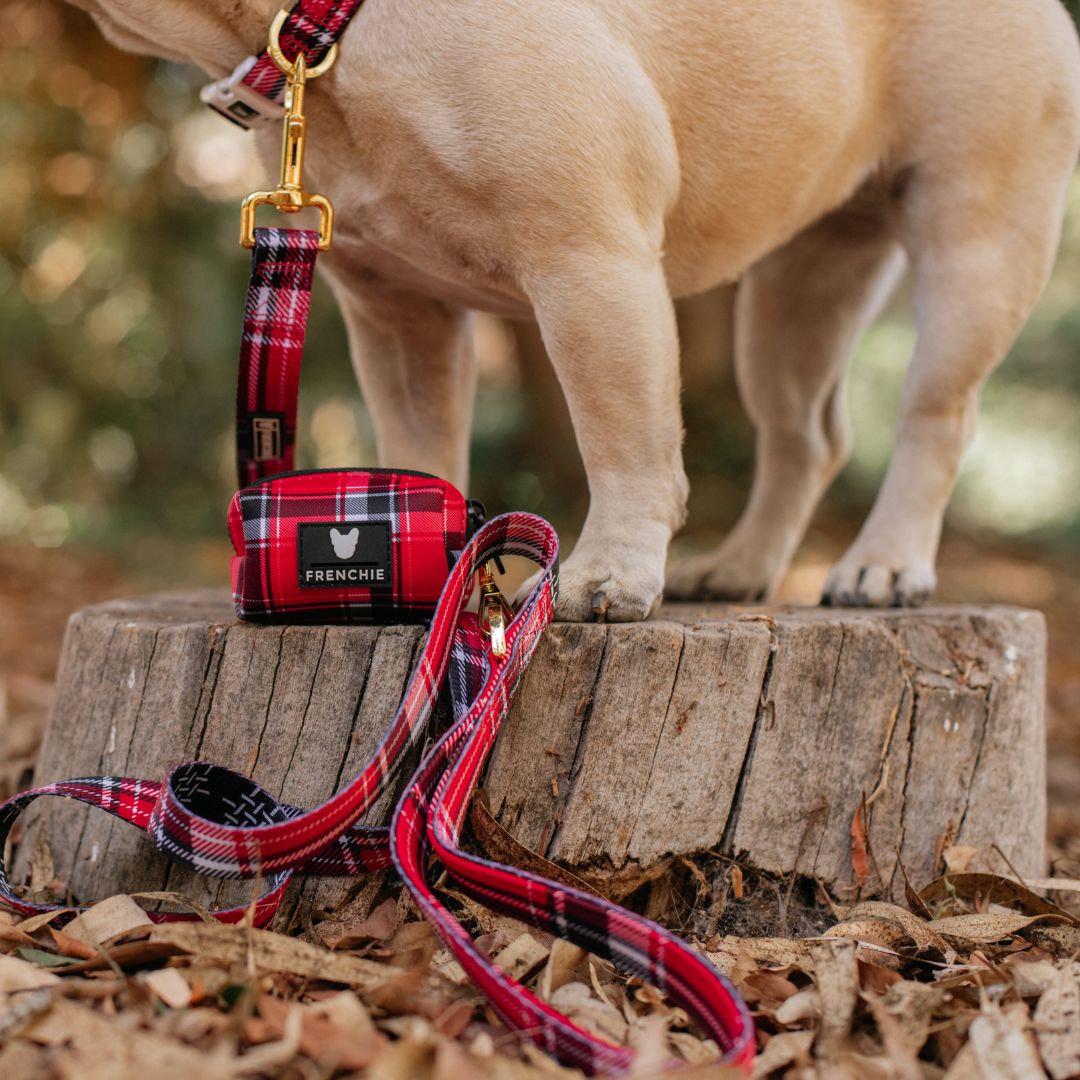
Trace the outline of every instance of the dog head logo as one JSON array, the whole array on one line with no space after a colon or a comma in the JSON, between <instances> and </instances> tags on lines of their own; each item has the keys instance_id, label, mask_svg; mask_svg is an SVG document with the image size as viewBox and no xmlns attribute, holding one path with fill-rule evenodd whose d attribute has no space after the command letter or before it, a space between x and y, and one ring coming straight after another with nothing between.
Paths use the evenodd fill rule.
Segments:
<instances>
[{"instance_id":1,"label":"dog head logo","mask_svg":"<svg viewBox=\"0 0 1080 1080\"><path fill-rule=\"evenodd\" d=\"M359 537L359 531L358 527L354 527L345 534L334 528L329 531L335 555L338 559L345 560L351 558L355 553Z\"/></svg>"}]
</instances>

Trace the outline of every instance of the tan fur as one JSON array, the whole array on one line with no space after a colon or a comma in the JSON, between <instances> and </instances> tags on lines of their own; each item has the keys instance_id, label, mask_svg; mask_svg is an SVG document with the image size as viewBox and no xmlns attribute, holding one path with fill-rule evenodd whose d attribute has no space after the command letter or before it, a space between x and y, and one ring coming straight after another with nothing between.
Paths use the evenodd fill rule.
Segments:
<instances>
[{"instance_id":1,"label":"tan fur","mask_svg":"<svg viewBox=\"0 0 1080 1080\"><path fill-rule=\"evenodd\" d=\"M790 560L816 502L848 452L842 400L844 367L855 338L886 297L906 254L914 272L918 335L892 464L867 524L829 578L825 597L844 603L918 602L930 594L942 515L972 423L978 387L1008 349L1046 281L1059 235L1065 186L1080 146L1080 59L1073 27L1055 0L553 0L368 0L343 40L340 62L310 95L312 186L334 197L341 226L327 264L349 328L359 380L375 422L381 461L438 472L464 486L474 379L468 309L536 319L566 396L589 479L591 506L577 545L563 568L559 615L582 620L597 605L619 620L644 617L660 597L668 541L685 516L674 299L741 276L737 316L737 371L760 440L753 493L743 518L719 550L674 569L667 587L676 596L744 597L765 594ZM192 61L218 77L260 46L277 0L82 0L117 44ZM277 132L258 135L272 168Z\"/></svg>"}]
</instances>

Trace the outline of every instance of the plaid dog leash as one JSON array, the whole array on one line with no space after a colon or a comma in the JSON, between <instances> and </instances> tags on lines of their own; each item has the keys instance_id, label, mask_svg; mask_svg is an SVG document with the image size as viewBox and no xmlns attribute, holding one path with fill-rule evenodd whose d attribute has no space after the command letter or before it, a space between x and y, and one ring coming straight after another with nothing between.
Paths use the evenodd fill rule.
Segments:
<instances>
[{"instance_id":1,"label":"plaid dog leash","mask_svg":"<svg viewBox=\"0 0 1080 1080\"><path fill-rule=\"evenodd\" d=\"M458 844L470 798L522 675L551 616L557 577L558 541L552 526L534 515L511 512L482 526L451 571L418 663L382 743L359 775L321 806L306 811L279 801L243 774L204 761L180 765L162 782L116 777L91 777L57 782L19 794L0 807L0 852L20 812L41 796L59 796L89 804L145 831L159 850L186 867L211 877L246 878L266 874L266 889L254 905L254 924L264 926L273 918L293 872L345 875L394 866L425 916L507 1025L560 1059L591 1072L624 1072L632 1066L633 1053L589 1034L495 966L475 945L434 891L433 853L459 888L484 905L566 939L657 986L690 1015L723 1052L725 1061L748 1070L755 1049L749 1012L729 983L707 960L660 926L602 899L521 870L508 868L466 852ZM542 574L506 629L506 657L496 659L475 615L464 611L476 573L491 558L521 555L540 565ZM385 788L406 750L424 734L440 687L448 683L455 719L412 776L386 830L356 824ZM0 859L0 902L27 915L61 908L27 902L15 894ZM222 922L240 922L248 909L239 907L215 913ZM150 912L153 921L190 921L193 915Z\"/></svg>"}]
</instances>

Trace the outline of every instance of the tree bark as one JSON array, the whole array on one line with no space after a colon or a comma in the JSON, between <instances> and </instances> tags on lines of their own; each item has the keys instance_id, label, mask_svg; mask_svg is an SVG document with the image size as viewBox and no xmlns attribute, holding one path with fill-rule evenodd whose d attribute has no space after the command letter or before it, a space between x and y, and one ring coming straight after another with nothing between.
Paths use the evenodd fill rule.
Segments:
<instances>
[{"instance_id":1,"label":"tree bark","mask_svg":"<svg viewBox=\"0 0 1080 1080\"><path fill-rule=\"evenodd\" d=\"M867 861L861 889L899 898L903 891L900 860L916 886L931 878L943 849L952 843L977 848L971 867L1003 869L995 844L1021 875L1042 876L1045 860L1044 622L1039 613L1009 608L932 608L915 612L670 605L645 624L553 626L546 631L493 755L484 786L493 816L516 840L611 895L622 896L662 873L676 856L713 851L737 859L743 869L813 876L838 897L850 896L859 883L853 860L853 821L865 802ZM161 778L176 763L198 757L238 768L287 802L314 807L354 775L377 743L400 697L422 641L421 628L262 627L235 622L226 595L206 591L121 600L81 610L69 622L57 682L57 696L34 782L99 773ZM30 810L15 869L25 877L37 835L47 836L56 876L83 901L122 891L180 891L205 906L246 901L252 884L199 879L166 862L133 828L75 804L47 799ZM338 909L365 886L363 879L311 879L292 885L285 919ZM396 791L367 815L372 824L387 821Z\"/></svg>"}]
</instances>

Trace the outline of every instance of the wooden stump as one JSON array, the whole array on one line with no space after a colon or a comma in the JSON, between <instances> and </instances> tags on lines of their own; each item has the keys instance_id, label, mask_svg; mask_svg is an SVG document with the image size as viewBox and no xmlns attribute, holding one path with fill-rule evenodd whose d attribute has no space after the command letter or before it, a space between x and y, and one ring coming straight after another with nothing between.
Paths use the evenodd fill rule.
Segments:
<instances>
[{"instance_id":1,"label":"wooden stump","mask_svg":"<svg viewBox=\"0 0 1080 1080\"><path fill-rule=\"evenodd\" d=\"M712 851L732 856L744 868L812 876L840 896L853 886L852 821L866 798L870 874L866 889L902 894L898 855L917 885L928 879L944 844L977 847L972 867L1003 865L989 849L995 843L1021 874L1040 876L1045 862L1044 622L1038 613L1008 608L938 608L909 612L670 605L643 625L555 625L546 631L492 759L485 785L492 814L515 839L617 897L663 872L674 856ZM161 778L172 764L198 757L241 769L289 803L315 806L354 774L380 739L423 641L420 628L261 627L235 622L226 595L207 591L121 600L77 611L68 624L55 703L34 782L101 773ZM133 828L74 804L49 799L31 809L15 870L25 875L36 835L47 835L57 877L81 900L121 891L179 890L204 905L245 901L251 884L202 880L167 863ZM340 878L295 883L286 915L337 908L364 883ZM388 794L368 817L384 823L394 799Z\"/></svg>"}]
</instances>

